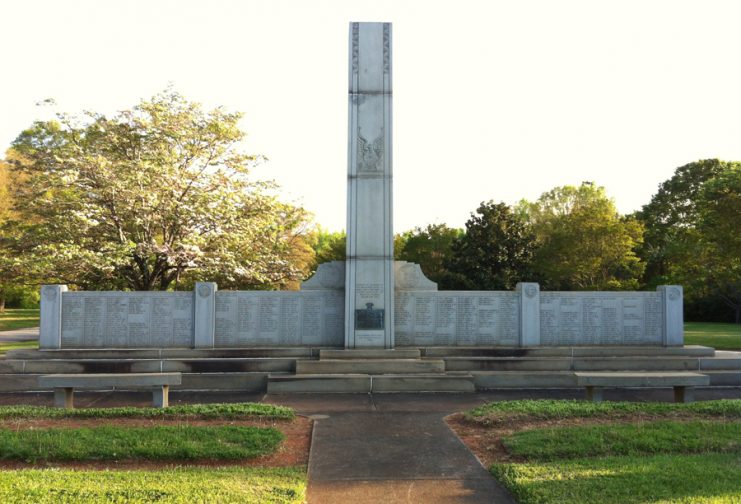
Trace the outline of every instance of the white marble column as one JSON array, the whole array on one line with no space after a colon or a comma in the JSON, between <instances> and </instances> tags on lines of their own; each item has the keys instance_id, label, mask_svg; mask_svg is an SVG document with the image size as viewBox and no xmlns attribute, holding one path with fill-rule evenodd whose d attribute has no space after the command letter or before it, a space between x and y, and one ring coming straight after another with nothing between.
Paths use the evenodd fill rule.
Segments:
<instances>
[{"instance_id":1,"label":"white marble column","mask_svg":"<svg viewBox=\"0 0 741 504\"><path fill-rule=\"evenodd\" d=\"M391 23L350 23L349 93L347 248L346 272L345 343L346 348L367 347L394 348L394 282L392 212L392 128Z\"/></svg>"}]
</instances>

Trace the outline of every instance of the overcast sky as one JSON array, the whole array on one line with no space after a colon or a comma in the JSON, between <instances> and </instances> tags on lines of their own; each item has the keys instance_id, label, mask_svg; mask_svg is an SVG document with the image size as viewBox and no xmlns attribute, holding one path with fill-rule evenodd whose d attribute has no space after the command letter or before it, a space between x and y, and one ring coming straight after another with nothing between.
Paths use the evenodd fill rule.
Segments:
<instances>
[{"instance_id":1,"label":"overcast sky","mask_svg":"<svg viewBox=\"0 0 741 504\"><path fill-rule=\"evenodd\" d=\"M622 213L639 209L678 166L702 158L741 159L741 1L568 1L378 0L104 1L18 0L0 2L0 149L5 150L20 131L49 112L34 106L40 100L53 97L63 112L94 110L109 113L131 106L165 88L170 82L191 100L244 112L245 150L269 157L255 176L278 180L286 197L315 213L317 223L334 230L345 228L346 191L348 22L353 21L388 21L393 22L395 229L400 231L438 221L461 227L480 201L533 199L555 186L590 180L605 186Z\"/></svg>"}]
</instances>

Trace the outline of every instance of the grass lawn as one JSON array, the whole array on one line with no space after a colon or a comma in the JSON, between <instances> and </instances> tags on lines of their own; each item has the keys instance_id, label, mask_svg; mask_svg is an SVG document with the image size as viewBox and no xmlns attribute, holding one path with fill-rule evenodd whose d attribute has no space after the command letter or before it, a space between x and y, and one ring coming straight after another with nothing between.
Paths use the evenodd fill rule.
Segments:
<instances>
[{"instance_id":1,"label":"grass lawn","mask_svg":"<svg viewBox=\"0 0 741 504\"><path fill-rule=\"evenodd\" d=\"M593 418L606 419L619 419L629 417L644 417L648 419L663 418L732 418L741 421L741 400L704 401L692 403L647 403L625 402L599 402L568 400L519 400L494 402L468 410L464 415L467 419L486 424L508 424L537 420L587 419Z\"/></svg>"},{"instance_id":2,"label":"grass lawn","mask_svg":"<svg viewBox=\"0 0 741 504\"><path fill-rule=\"evenodd\" d=\"M235 403L175 406L167 408L90 408L71 410L25 406L2 406L0 412L0 503L177 503L300 503L304 502L307 483L306 472L311 422L296 416L292 409L268 404ZM17 469L25 463L37 463L46 469ZM178 467L174 463L191 465Z\"/></svg>"},{"instance_id":3,"label":"grass lawn","mask_svg":"<svg viewBox=\"0 0 741 504\"><path fill-rule=\"evenodd\" d=\"M521 463L495 465L491 467L492 474L512 492L521 504L545 503L602 504L655 503L729 504L741 502L741 454L724 454L632 456L570 459L547 462L536 461Z\"/></svg>"},{"instance_id":4,"label":"grass lawn","mask_svg":"<svg viewBox=\"0 0 741 504\"><path fill-rule=\"evenodd\" d=\"M9 342L4 342L0 341L0 356L5 355L9 350L24 349L38 349L38 341L33 341Z\"/></svg>"},{"instance_id":5,"label":"grass lawn","mask_svg":"<svg viewBox=\"0 0 741 504\"><path fill-rule=\"evenodd\" d=\"M569 458L626 455L644 455L680 453L737 452L741 451L741 422L727 422L695 421L689 422L659 421L633 424L589 425L585 426L537 429L519 432L505 439L504 444L510 453L516 456L534 460L547 461Z\"/></svg>"},{"instance_id":6,"label":"grass lawn","mask_svg":"<svg viewBox=\"0 0 741 504\"><path fill-rule=\"evenodd\" d=\"M232 467L215 469L207 468L178 468L166 470L136 471L101 471L56 469L0 471L0 501L5 504L26 503L32 502L37 504L80 503L78 504L121 502L132 503L242 503L301 503L305 501L306 479L305 468L268 468Z\"/></svg>"},{"instance_id":7,"label":"grass lawn","mask_svg":"<svg viewBox=\"0 0 741 504\"><path fill-rule=\"evenodd\" d=\"M256 457L274 452L284 437L276 428L232 426L198 426L180 425L176 426L122 427L105 425L91 428L61 428L13 430L0 428L0 460L17 460L34 463L38 461L142 460L196 460L201 459L236 460Z\"/></svg>"},{"instance_id":8,"label":"grass lawn","mask_svg":"<svg viewBox=\"0 0 741 504\"><path fill-rule=\"evenodd\" d=\"M686 322L684 326L685 334L685 345L698 345L709 346L719 350L741 350L741 324L720 323Z\"/></svg>"},{"instance_id":9,"label":"grass lawn","mask_svg":"<svg viewBox=\"0 0 741 504\"><path fill-rule=\"evenodd\" d=\"M43 419L66 418L139 418L188 419L198 418L203 419L235 419L253 417L290 420L295 417L294 411L287 407L263 403L216 403L212 404L201 404L174 406L163 408L118 407L112 408L89 408L69 409L38 406L0 406L0 419Z\"/></svg>"},{"instance_id":10,"label":"grass lawn","mask_svg":"<svg viewBox=\"0 0 741 504\"><path fill-rule=\"evenodd\" d=\"M2 313L0 313L0 331L26 328L39 326L39 309L7 309Z\"/></svg>"},{"instance_id":11,"label":"grass lawn","mask_svg":"<svg viewBox=\"0 0 741 504\"><path fill-rule=\"evenodd\" d=\"M490 471L522 504L569 503L741 503L741 400L710 401L687 404L566 401L546 400L541 401L525 400L490 403L449 418L448 422L475 453L490 466Z\"/></svg>"}]
</instances>

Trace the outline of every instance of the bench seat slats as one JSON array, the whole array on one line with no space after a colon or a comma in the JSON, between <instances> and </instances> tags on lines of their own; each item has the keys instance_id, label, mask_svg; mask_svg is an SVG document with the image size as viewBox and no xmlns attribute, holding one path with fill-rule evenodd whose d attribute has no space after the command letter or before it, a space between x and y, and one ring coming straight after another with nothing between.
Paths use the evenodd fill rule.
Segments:
<instances>
[{"instance_id":1,"label":"bench seat slats","mask_svg":"<svg viewBox=\"0 0 741 504\"><path fill-rule=\"evenodd\" d=\"M128 386L135 387L154 387L166 385L181 385L182 373L127 373L113 374L107 373L105 374L67 374L43 375L38 378L40 387L57 388L89 388L112 387L124 387Z\"/></svg>"}]
</instances>

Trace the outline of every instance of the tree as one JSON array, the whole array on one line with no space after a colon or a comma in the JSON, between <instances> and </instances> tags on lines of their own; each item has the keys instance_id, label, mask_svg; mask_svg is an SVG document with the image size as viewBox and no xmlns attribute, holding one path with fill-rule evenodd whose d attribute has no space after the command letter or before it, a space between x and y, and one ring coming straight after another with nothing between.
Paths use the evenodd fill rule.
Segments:
<instances>
[{"instance_id":1,"label":"tree","mask_svg":"<svg viewBox=\"0 0 741 504\"><path fill-rule=\"evenodd\" d=\"M686 233L695 227L698 217L697 204L700 192L704 184L726 168L732 166L739 166L739 163L730 163L715 159L706 159L684 165L678 168L670 179L660 184L658 191L636 216L642 223L645 229L644 242L637 252L646 265L642 283L651 286L670 283L669 272L672 266L672 257L678 253L677 247L682 248L682 244L686 239Z\"/></svg>"},{"instance_id":2,"label":"tree","mask_svg":"<svg viewBox=\"0 0 741 504\"><path fill-rule=\"evenodd\" d=\"M482 202L466 223L466 232L452 243L452 255L447 264L452 276L451 287L469 290L513 290L517 282L532 280L531 264L535 247L535 237L529 225L516 215L507 204L490 202Z\"/></svg>"},{"instance_id":3,"label":"tree","mask_svg":"<svg viewBox=\"0 0 741 504\"><path fill-rule=\"evenodd\" d=\"M4 161L0 160L0 312L4 312L6 304L13 305L14 300L25 300L25 303L17 303L16 306L20 307L33 306L38 297L37 289L33 286L23 284L19 281L22 277L20 260L13 252L10 246L13 236L10 230L3 230L3 225L16 216L13 210L15 187L18 181L14 179L14 174L11 170L11 165Z\"/></svg>"},{"instance_id":4,"label":"tree","mask_svg":"<svg viewBox=\"0 0 741 504\"><path fill-rule=\"evenodd\" d=\"M413 230L398 235L395 244L395 255L398 260L408 261L419 264L426 277L438 284L440 288L447 288L451 282L451 273L446 266L452 255L452 247L454 242L463 235L463 230L451 228L443 224L430 224L425 229L417 227Z\"/></svg>"},{"instance_id":5,"label":"tree","mask_svg":"<svg viewBox=\"0 0 741 504\"><path fill-rule=\"evenodd\" d=\"M319 226L311 234L310 240L311 246L314 252L314 262L311 270L312 274L320 264L332 261L344 261L346 257L346 234L344 231L340 232L332 232Z\"/></svg>"},{"instance_id":6,"label":"tree","mask_svg":"<svg viewBox=\"0 0 741 504\"><path fill-rule=\"evenodd\" d=\"M658 191L637 215L646 228L645 242L638 252L647 264L643 282L649 286L671 283L685 284L685 316L691 320L719 320L727 318L729 305L735 312L734 301L736 297L728 285L721 290L722 278L734 282L733 255L728 255L729 247L737 232L738 213L733 217L733 208L728 199L733 187L732 174L737 172L741 166L739 162L729 162L716 159L706 159L687 164L678 168L672 177L660 185ZM718 212L727 218L719 220L711 215ZM715 182L725 172L724 181Z\"/></svg>"},{"instance_id":7,"label":"tree","mask_svg":"<svg viewBox=\"0 0 741 504\"><path fill-rule=\"evenodd\" d=\"M683 230L680 241L676 237L671 252L669 267L669 275L672 280L688 287L687 294L690 303L703 303L708 299L716 299L732 310L735 323L741 323L741 235L739 222L741 218L741 168L739 164L729 163L701 186L695 200L694 224Z\"/></svg>"},{"instance_id":8,"label":"tree","mask_svg":"<svg viewBox=\"0 0 741 504\"><path fill-rule=\"evenodd\" d=\"M243 154L238 147L245 136L237 124L241 115L218 108L208 112L171 89L111 117L89 111L81 118L58 113L56 120L35 123L15 140L12 147L24 160L13 165L24 177L15 206L22 217L6 225L19 231L13 247L23 257L30 275L45 281L62 282L88 289L119 288L141 290L176 288L200 278L214 279L230 287L276 287L302 277L301 267L294 264L293 246L307 219L304 211L276 200L272 183L252 181L247 175L261 157Z\"/></svg>"},{"instance_id":9,"label":"tree","mask_svg":"<svg viewBox=\"0 0 741 504\"><path fill-rule=\"evenodd\" d=\"M585 181L579 187L562 186L545 193L535 202L522 201L517 208L532 226L539 245L534 258L534 268L544 288L551 290L591 290L636 289L644 266L634 252L642 238L642 226L633 218L620 216L612 200L607 197L604 188Z\"/></svg>"}]
</instances>

